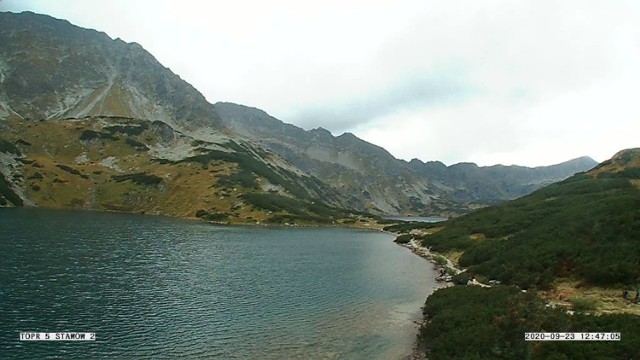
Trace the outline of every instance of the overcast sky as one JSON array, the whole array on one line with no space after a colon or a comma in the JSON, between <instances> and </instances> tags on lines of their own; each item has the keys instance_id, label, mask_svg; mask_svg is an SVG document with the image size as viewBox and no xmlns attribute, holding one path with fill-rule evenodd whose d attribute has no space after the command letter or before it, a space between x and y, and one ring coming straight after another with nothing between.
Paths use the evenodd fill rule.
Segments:
<instances>
[{"instance_id":1,"label":"overcast sky","mask_svg":"<svg viewBox=\"0 0 640 360\"><path fill-rule=\"evenodd\" d=\"M443 0L333 0L311 1L279 0L188 1L132 0L1 0L0 9L17 12L27 10L69 20L73 24L106 32L109 36L140 44L161 62L201 91L210 102L228 101L261 108L277 118L307 129L324 127L337 136L347 131L382 147L401 159L440 160L447 164L469 161L482 165L511 164L533 166L554 164L586 154L601 162L623 148L640 146L640 1L593 0L469 1Z\"/></svg>"}]
</instances>

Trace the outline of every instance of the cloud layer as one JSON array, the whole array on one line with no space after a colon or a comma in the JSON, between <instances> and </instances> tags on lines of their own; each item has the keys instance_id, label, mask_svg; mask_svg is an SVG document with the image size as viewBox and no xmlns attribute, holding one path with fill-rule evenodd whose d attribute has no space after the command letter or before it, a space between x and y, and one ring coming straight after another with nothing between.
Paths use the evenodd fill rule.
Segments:
<instances>
[{"instance_id":1,"label":"cloud layer","mask_svg":"<svg viewBox=\"0 0 640 360\"><path fill-rule=\"evenodd\" d=\"M348 130L404 159L441 160L448 164L470 160L484 165L497 164L548 165L586 154L602 161L624 147L639 147L640 122L636 96L640 82L640 3L635 1L547 0L525 1L520 0L460 1L452 0L340 1L306 2L279 0L269 1L115 1L103 2L62 0L54 2L4 0L0 8L13 11L30 10L51 15L143 45L163 63L199 89L211 101L231 101L261 108L283 120L306 128L325 127L337 135Z\"/></svg>"}]
</instances>

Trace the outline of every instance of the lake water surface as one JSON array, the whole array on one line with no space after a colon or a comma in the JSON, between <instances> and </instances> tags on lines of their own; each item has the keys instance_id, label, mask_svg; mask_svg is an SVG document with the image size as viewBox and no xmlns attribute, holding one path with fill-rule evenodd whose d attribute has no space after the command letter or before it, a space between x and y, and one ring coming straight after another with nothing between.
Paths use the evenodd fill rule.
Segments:
<instances>
[{"instance_id":1,"label":"lake water surface","mask_svg":"<svg viewBox=\"0 0 640 360\"><path fill-rule=\"evenodd\" d=\"M387 215L382 217L383 219L396 220L408 222L420 222L433 223L440 222L448 220L447 218L438 216L420 217L422 216L412 216L392 215Z\"/></svg>"},{"instance_id":2,"label":"lake water surface","mask_svg":"<svg viewBox=\"0 0 640 360\"><path fill-rule=\"evenodd\" d=\"M393 237L384 233L336 228L277 228L214 226L200 222L161 217L109 213L38 209L0 209L0 352L3 358L43 358L49 356L79 358L209 358L238 359L386 359L401 358L410 352L416 333L415 320L426 297L435 287L432 265L392 242ZM95 332L97 340L92 342L20 342L19 331L47 332Z\"/></svg>"}]
</instances>

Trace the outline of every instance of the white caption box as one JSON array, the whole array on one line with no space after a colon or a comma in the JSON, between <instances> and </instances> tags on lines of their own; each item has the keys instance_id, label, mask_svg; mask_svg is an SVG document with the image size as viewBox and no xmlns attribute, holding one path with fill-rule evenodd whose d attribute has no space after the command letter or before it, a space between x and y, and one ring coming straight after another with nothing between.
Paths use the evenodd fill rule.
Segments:
<instances>
[{"instance_id":1,"label":"white caption box","mask_svg":"<svg viewBox=\"0 0 640 360\"><path fill-rule=\"evenodd\" d=\"M621 333L617 332L592 332L576 333L554 332L526 332L524 340L527 341L621 341Z\"/></svg>"}]
</instances>

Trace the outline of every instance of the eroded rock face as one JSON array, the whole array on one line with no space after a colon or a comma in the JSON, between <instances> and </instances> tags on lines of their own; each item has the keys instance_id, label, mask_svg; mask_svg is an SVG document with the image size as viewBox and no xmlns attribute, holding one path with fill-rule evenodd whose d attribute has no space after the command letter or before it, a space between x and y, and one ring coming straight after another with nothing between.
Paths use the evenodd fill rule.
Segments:
<instances>
[{"instance_id":1,"label":"eroded rock face","mask_svg":"<svg viewBox=\"0 0 640 360\"><path fill-rule=\"evenodd\" d=\"M219 120L213 108L198 91L162 65L138 44L130 44L118 39L113 40L103 33L74 26L67 22L42 15L27 12L19 14L0 13L0 81L0 117L12 115L35 120L46 119L79 118L90 116L117 116L161 121L188 127L209 126L220 126Z\"/></svg>"}]
</instances>

